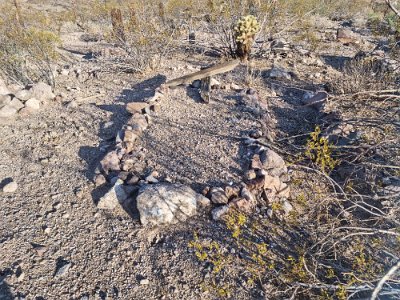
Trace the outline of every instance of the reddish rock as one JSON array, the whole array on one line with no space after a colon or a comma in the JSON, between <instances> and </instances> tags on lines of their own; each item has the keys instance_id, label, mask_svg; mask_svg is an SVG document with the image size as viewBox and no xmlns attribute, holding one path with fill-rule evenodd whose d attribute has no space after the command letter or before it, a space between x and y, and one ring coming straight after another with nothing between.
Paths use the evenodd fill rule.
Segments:
<instances>
[{"instance_id":1,"label":"reddish rock","mask_svg":"<svg viewBox=\"0 0 400 300\"><path fill-rule=\"evenodd\" d=\"M145 109L148 105L148 103L142 102L130 102L132 103L128 103L126 106L127 111L133 114L137 113L141 113L143 109Z\"/></svg>"}]
</instances>

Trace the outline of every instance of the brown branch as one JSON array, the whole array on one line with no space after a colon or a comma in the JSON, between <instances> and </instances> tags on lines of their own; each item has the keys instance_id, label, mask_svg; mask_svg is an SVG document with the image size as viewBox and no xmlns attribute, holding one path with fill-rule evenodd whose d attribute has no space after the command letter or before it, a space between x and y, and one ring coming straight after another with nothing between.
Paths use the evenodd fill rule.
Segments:
<instances>
[{"instance_id":1,"label":"brown branch","mask_svg":"<svg viewBox=\"0 0 400 300\"><path fill-rule=\"evenodd\" d=\"M399 17L400 17L400 12L394 5L391 1L392 0L385 0L390 9Z\"/></svg>"},{"instance_id":2,"label":"brown branch","mask_svg":"<svg viewBox=\"0 0 400 300\"><path fill-rule=\"evenodd\" d=\"M239 65L240 61L239 59L235 59L237 60L230 61L220 64L218 64L200 71L190 74L184 76L167 82L165 85L167 87L171 87L178 86L184 84L188 84L196 80L202 79L208 77L223 73L233 70L237 66Z\"/></svg>"}]
</instances>

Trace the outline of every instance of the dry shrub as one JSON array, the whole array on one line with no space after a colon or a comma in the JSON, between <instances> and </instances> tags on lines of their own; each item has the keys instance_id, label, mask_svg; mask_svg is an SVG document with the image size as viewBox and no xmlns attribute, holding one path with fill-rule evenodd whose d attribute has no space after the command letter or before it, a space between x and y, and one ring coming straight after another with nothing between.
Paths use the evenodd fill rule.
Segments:
<instances>
[{"instance_id":1,"label":"dry shrub","mask_svg":"<svg viewBox=\"0 0 400 300\"><path fill-rule=\"evenodd\" d=\"M383 90L393 87L396 79L395 74L389 70L385 63L385 61L379 58L373 56L367 57L366 54L361 52L353 59L352 59L345 64L343 70L343 74L334 82L334 92L341 94L350 94L364 91Z\"/></svg>"},{"instance_id":2,"label":"dry shrub","mask_svg":"<svg viewBox=\"0 0 400 300\"><path fill-rule=\"evenodd\" d=\"M52 69L52 63L56 61L58 56L56 51L56 47L60 42L58 35L52 31L50 25L51 21L46 15L36 11L34 12L22 7L19 9L18 18L16 18L17 12L15 7L4 3L0 8L0 71L10 78L17 82L24 84L31 83L39 80L43 80L53 85L54 81Z\"/></svg>"}]
</instances>

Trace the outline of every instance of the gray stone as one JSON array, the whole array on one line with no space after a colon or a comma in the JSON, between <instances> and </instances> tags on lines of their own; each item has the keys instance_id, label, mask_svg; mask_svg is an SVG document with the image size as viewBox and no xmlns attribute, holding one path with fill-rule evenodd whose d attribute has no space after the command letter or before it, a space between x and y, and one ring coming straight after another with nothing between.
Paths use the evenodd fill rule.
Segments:
<instances>
[{"instance_id":1,"label":"gray stone","mask_svg":"<svg viewBox=\"0 0 400 300\"><path fill-rule=\"evenodd\" d=\"M16 98L14 98L8 105L15 108L17 110L19 110L23 108L24 106L24 105L21 101Z\"/></svg>"},{"instance_id":2,"label":"gray stone","mask_svg":"<svg viewBox=\"0 0 400 300\"><path fill-rule=\"evenodd\" d=\"M11 117L17 113L17 109L16 109L8 104L9 105L6 105L1 108L0 109L0 118L7 118Z\"/></svg>"},{"instance_id":3,"label":"gray stone","mask_svg":"<svg viewBox=\"0 0 400 300\"><path fill-rule=\"evenodd\" d=\"M55 274L56 278L58 276L62 276L66 274L69 270L72 265L71 263L67 263L63 265L57 269Z\"/></svg>"},{"instance_id":4,"label":"gray stone","mask_svg":"<svg viewBox=\"0 0 400 300\"><path fill-rule=\"evenodd\" d=\"M6 95L11 93L9 89L7 87L5 83L1 78L0 80L0 95Z\"/></svg>"},{"instance_id":5,"label":"gray stone","mask_svg":"<svg viewBox=\"0 0 400 300\"><path fill-rule=\"evenodd\" d=\"M32 94L30 90L23 89L23 90L18 91L15 95L15 97L24 102L25 101L30 100L28 99L32 98Z\"/></svg>"},{"instance_id":6,"label":"gray stone","mask_svg":"<svg viewBox=\"0 0 400 300\"><path fill-rule=\"evenodd\" d=\"M110 152L109 152L102 160L100 163L104 172L108 175L109 171L119 171L120 169L120 160L116 151L115 150Z\"/></svg>"},{"instance_id":7,"label":"gray stone","mask_svg":"<svg viewBox=\"0 0 400 300\"><path fill-rule=\"evenodd\" d=\"M53 94L51 86L45 83L41 82L40 82L36 84L30 89L32 97L38 99L42 101L47 101L51 100L55 98L55 95Z\"/></svg>"},{"instance_id":8,"label":"gray stone","mask_svg":"<svg viewBox=\"0 0 400 300\"><path fill-rule=\"evenodd\" d=\"M206 208L210 206L211 204L211 200L206 197L200 194L199 194L197 198L197 206L201 208Z\"/></svg>"},{"instance_id":9,"label":"gray stone","mask_svg":"<svg viewBox=\"0 0 400 300\"><path fill-rule=\"evenodd\" d=\"M116 183L114 185L99 201L97 205L98 208L111 210L115 208L119 205L121 205L125 203L125 202L129 197L129 195L124 188L123 184L123 180L117 179Z\"/></svg>"},{"instance_id":10,"label":"gray stone","mask_svg":"<svg viewBox=\"0 0 400 300\"><path fill-rule=\"evenodd\" d=\"M25 106L30 109L33 110L39 110L40 106L40 101L35 98L32 98L30 99L25 102Z\"/></svg>"},{"instance_id":11,"label":"gray stone","mask_svg":"<svg viewBox=\"0 0 400 300\"><path fill-rule=\"evenodd\" d=\"M304 105L309 106L311 106L317 109L320 109L327 100L329 96L329 95L327 92L323 91L317 91L313 96L309 98L305 98L303 97L302 101Z\"/></svg>"},{"instance_id":12,"label":"gray stone","mask_svg":"<svg viewBox=\"0 0 400 300\"><path fill-rule=\"evenodd\" d=\"M225 193L224 189L223 189L219 187L213 187L210 192L211 198L211 202L215 204L224 204L228 203L228 199Z\"/></svg>"},{"instance_id":13,"label":"gray stone","mask_svg":"<svg viewBox=\"0 0 400 300\"><path fill-rule=\"evenodd\" d=\"M147 285L151 282L147 279L141 279L140 281L140 285Z\"/></svg>"},{"instance_id":14,"label":"gray stone","mask_svg":"<svg viewBox=\"0 0 400 300\"><path fill-rule=\"evenodd\" d=\"M159 225L172 224L184 221L189 217L194 216L196 213L198 199L201 195L198 194L189 187L181 184L159 183L160 184L145 185L140 188L138 197L137 198L137 207L139 211L141 223L144 225Z\"/></svg>"},{"instance_id":15,"label":"gray stone","mask_svg":"<svg viewBox=\"0 0 400 300\"><path fill-rule=\"evenodd\" d=\"M10 103L12 98L10 97L12 96L6 95L0 95L0 108L1 108Z\"/></svg>"},{"instance_id":16,"label":"gray stone","mask_svg":"<svg viewBox=\"0 0 400 300\"><path fill-rule=\"evenodd\" d=\"M285 199L282 203L282 208L285 213L285 215L289 215L292 210L293 210L293 206L286 200Z\"/></svg>"},{"instance_id":17,"label":"gray stone","mask_svg":"<svg viewBox=\"0 0 400 300\"><path fill-rule=\"evenodd\" d=\"M230 206L226 205L218 207L217 207L213 209L211 213L212 215L212 219L216 221L222 220L224 216L225 216L229 213L230 209Z\"/></svg>"},{"instance_id":18,"label":"gray stone","mask_svg":"<svg viewBox=\"0 0 400 300\"><path fill-rule=\"evenodd\" d=\"M7 184L3 187L3 192L6 193L14 193L18 188L18 184L15 182L13 181Z\"/></svg>"},{"instance_id":19,"label":"gray stone","mask_svg":"<svg viewBox=\"0 0 400 300\"><path fill-rule=\"evenodd\" d=\"M268 77L274 79L283 79L290 80L292 77L290 73L282 68L274 66L268 73Z\"/></svg>"},{"instance_id":20,"label":"gray stone","mask_svg":"<svg viewBox=\"0 0 400 300\"><path fill-rule=\"evenodd\" d=\"M140 134L145 130L147 129L148 125L148 123L145 116L139 113L135 113L128 122L128 126L129 124L132 128L133 132Z\"/></svg>"},{"instance_id":21,"label":"gray stone","mask_svg":"<svg viewBox=\"0 0 400 300\"><path fill-rule=\"evenodd\" d=\"M261 152L260 157L264 169L268 170L269 169L280 168L284 168L285 167L285 163L282 157L272 150L270 149L266 149L265 151Z\"/></svg>"}]
</instances>

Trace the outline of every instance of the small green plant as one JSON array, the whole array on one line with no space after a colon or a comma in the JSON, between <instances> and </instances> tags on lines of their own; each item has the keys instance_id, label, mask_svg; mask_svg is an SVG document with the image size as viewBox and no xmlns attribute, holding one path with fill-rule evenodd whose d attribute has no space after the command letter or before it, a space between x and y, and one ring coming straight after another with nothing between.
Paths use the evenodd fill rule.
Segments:
<instances>
[{"instance_id":1,"label":"small green plant","mask_svg":"<svg viewBox=\"0 0 400 300\"><path fill-rule=\"evenodd\" d=\"M319 126L315 127L315 131L310 134L310 138L307 143L306 148L305 155L315 163L322 171L327 173L333 169L338 163L338 161L332 157L332 146L326 137L321 137L321 130Z\"/></svg>"}]
</instances>

